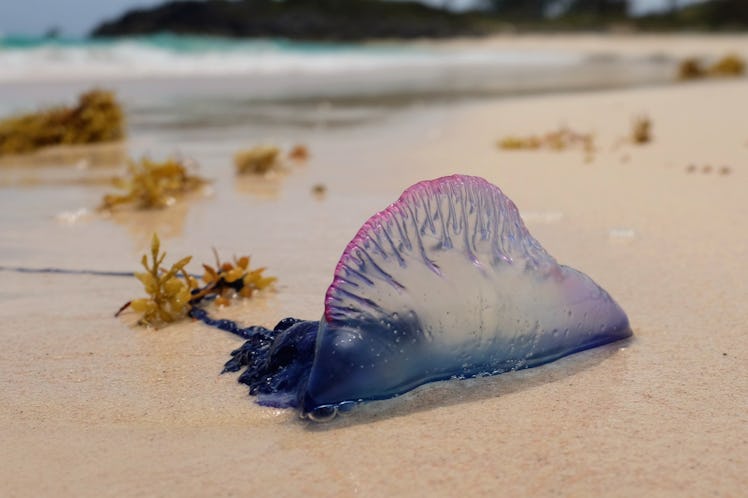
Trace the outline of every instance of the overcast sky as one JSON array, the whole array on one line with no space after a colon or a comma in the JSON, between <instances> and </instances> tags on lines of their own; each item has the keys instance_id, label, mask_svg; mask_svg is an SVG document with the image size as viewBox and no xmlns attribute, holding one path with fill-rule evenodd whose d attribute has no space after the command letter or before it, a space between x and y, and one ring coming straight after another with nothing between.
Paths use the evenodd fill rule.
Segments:
<instances>
[{"instance_id":1,"label":"overcast sky","mask_svg":"<svg viewBox=\"0 0 748 498\"><path fill-rule=\"evenodd\" d=\"M24 34L37 35L42 34L52 27L59 27L64 35L80 36L88 33L100 21L112 18L131 8L138 6L148 6L162 4L164 0L1 0L0 5L0 34ZM668 4L668 0L631 0L637 12L661 8ZM426 3L437 5L449 4L465 7L474 4L476 0L420 0Z\"/></svg>"}]
</instances>

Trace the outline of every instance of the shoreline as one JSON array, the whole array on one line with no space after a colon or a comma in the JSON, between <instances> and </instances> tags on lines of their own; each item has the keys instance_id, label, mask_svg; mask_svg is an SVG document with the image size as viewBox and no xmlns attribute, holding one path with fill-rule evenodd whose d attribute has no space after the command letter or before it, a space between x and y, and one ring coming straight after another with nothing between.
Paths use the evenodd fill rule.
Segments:
<instances>
[{"instance_id":1,"label":"shoreline","mask_svg":"<svg viewBox=\"0 0 748 498\"><path fill-rule=\"evenodd\" d=\"M25 51L26 62L9 60L9 71L0 82L0 89L12 97L22 97L24 87L39 87L35 94L64 95L53 87L59 85L68 89L94 85L110 85L128 95L151 90L157 98L167 89L199 96L212 86L219 91L257 100L340 99L346 96L387 96L428 94L461 95L500 94L524 91L632 85L636 83L669 82L675 78L678 60L688 56L718 57L734 52L748 59L748 35L713 37L686 35L652 36L646 35L589 34L584 35L549 34L545 35L500 35L477 39L424 40L403 42L378 42L347 46L330 45L326 50L306 50L303 44L285 44L278 40L249 40L225 47L226 55L208 43L202 49L174 50L154 44L140 46L137 42L125 39L115 42L111 49L100 48L90 54L84 49L60 47L60 51L81 50L67 55L77 61L75 72L42 50Z\"/></svg>"},{"instance_id":2,"label":"shoreline","mask_svg":"<svg viewBox=\"0 0 748 498\"><path fill-rule=\"evenodd\" d=\"M551 47L561 51L581 52L590 55L610 52L632 56L660 56L665 55L678 58L693 56L719 56L730 51L735 51L745 56L748 49L748 35L740 32L730 33L649 33L645 32L635 33L608 33L592 32L570 33L559 32L555 33L519 33L490 35L482 38L457 38L426 43L460 48L464 46L478 46L486 48L514 48L540 50Z\"/></svg>"},{"instance_id":3,"label":"shoreline","mask_svg":"<svg viewBox=\"0 0 748 498\"><path fill-rule=\"evenodd\" d=\"M304 127L350 125L360 121L385 117L394 110L416 106L473 100L572 93L577 94L621 88L677 86L678 61L686 57L700 57L709 62L734 52L748 61L748 35L726 35L717 37L693 35L550 34L494 36L478 40L415 41L396 45L432 54L424 66L399 67L406 62L389 61L395 66L348 69L330 60L330 72L297 73L288 69L278 73L190 74L154 74L131 71L125 74L77 76L73 79L0 80L0 91L6 98L0 104L0 114L5 115L69 101L77 94L94 87L112 89L123 99L135 127L142 127L153 123L156 130L165 125L182 126L179 122L212 121L218 126L258 122L263 126L293 126L296 120ZM505 60L501 63L492 62L491 54L513 54L531 57L555 54L567 62L558 65L547 63L513 65ZM435 54L442 54L453 62L442 63ZM478 53L478 61L469 59Z\"/></svg>"}]
</instances>

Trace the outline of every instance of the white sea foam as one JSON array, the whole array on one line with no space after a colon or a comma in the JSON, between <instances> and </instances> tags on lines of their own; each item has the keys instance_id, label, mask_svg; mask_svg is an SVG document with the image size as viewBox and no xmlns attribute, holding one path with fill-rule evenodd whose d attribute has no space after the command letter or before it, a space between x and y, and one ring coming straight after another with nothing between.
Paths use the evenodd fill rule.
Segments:
<instances>
[{"instance_id":1,"label":"white sea foam","mask_svg":"<svg viewBox=\"0 0 748 498\"><path fill-rule=\"evenodd\" d=\"M269 41L238 41L189 39L189 44L178 37L129 39L110 42L78 42L66 43L42 42L19 45L0 41L0 81L72 81L90 79L128 79L149 77L263 75L271 76L296 75L330 75L404 70L408 71L489 67L542 67L571 65L579 62L581 57L571 54L544 52L498 51L469 49L416 48L399 45L366 46L288 43Z\"/></svg>"}]
</instances>

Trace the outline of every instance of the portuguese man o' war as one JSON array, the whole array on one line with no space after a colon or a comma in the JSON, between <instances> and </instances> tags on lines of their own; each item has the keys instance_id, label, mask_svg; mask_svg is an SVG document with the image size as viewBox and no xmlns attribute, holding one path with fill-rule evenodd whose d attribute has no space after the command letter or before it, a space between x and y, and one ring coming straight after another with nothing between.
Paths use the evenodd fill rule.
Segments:
<instances>
[{"instance_id":1,"label":"portuguese man o' war","mask_svg":"<svg viewBox=\"0 0 748 498\"><path fill-rule=\"evenodd\" d=\"M541 365L570 354L632 336L627 316L612 298L585 274L557 263L529 233L512 201L497 187L478 177L456 175L418 183L407 189L397 201L368 220L344 250L326 294L324 315L320 321L283 320L272 330L256 326L236 332L249 340L234 352L224 371L245 370L239 378L262 405L298 409L302 416L315 420L325 420L357 403L394 397L433 381L489 375ZM198 318L213 321L204 314Z\"/></svg>"}]
</instances>

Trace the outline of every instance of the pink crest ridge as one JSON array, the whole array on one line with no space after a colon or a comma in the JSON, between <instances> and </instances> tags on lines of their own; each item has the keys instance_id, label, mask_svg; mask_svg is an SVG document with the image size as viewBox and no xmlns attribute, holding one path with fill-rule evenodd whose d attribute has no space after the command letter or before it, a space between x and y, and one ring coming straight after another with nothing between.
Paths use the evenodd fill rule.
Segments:
<instances>
[{"instance_id":1,"label":"pink crest ridge","mask_svg":"<svg viewBox=\"0 0 748 498\"><path fill-rule=\"evenodd\" d=\"M407 203L412 198L421 193L433 195L443 192L445 187L457 184L462 185L471 184L497 191L506 199L511 210L518 214L518 210L512 201L504 196L499 187L479 177L457 174L449 175L431 180L426 180L416 183L405 190L398 199L383 210L376 213L365 222L345 248L335 268L333 280L326 292L325 301L324 318L329 324L332 320L331 313L331 303L335 299L332 294L340 284L343 278L344 266L353 255L355 250L361 247L372 231L389 221L397 214L402 212L401 206Z\"/></svg>"}]
</instances>

